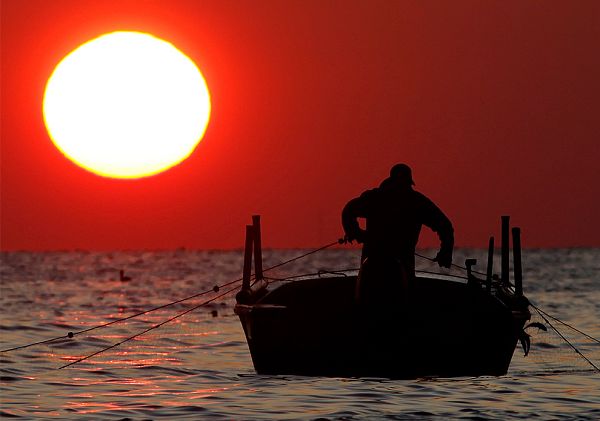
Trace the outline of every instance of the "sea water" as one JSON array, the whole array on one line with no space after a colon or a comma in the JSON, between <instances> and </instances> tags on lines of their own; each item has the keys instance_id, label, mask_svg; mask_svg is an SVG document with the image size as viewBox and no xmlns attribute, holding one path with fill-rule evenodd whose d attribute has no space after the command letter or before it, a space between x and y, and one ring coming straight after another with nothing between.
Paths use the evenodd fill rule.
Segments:
<instances>
[{"instance_id":1,"label":"sea water","mask_svg":"<svg viewBox=\"0 0 600 421\"><path fill-rule=\"evenodd\" d=\"M527 358L518 344L508 374L500 377L423 378L414 380L394 380L374 378L331 378L288 376L265 376L255 374L241 325L233 312L233 293L206 303L229 288L225 287L124 321L78 334L77 332L186 298L240 278L243 254L239 251L178 251L2 253L0 297L0 348L5 349L59 336L60 340L0 354L0 416L27 419L285 419L433 419L437 418L478 419L534 418L539 419L600 419L600 375L591 365L600 366L600 344L551 319L546 319L591 362L586 362L532 309L532 320L546 324L548 332L530 327L532 346ZM531 302L549 314L596 338L600 338L600 249L543 249L523 251L524 290ZM283 278L297 274L356 268L360 253L355 250L326 250L267 273L272 278ZM307 252L300 250L265 250L265 268ZM459 249L454 262L461 264L467 256L479 259L478 270L485 271L486 251ZM437 270L429 261L417 258L417 268L428 271ZM64 369L59 367L95 353L99 354ZM464 276L460 269L445 273ZM434 256L431 249L419 253ZM124 270L125 280L120 280L119 271Z\"/></svg>"}]
</instances>

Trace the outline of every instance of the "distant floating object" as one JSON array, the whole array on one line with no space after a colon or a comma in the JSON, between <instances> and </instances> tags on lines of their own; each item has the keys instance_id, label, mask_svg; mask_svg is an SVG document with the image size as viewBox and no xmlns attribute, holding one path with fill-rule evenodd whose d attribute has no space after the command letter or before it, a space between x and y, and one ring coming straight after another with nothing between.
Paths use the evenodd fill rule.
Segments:
<instances>
[{"instance_id":1,"label":"distant floating object","mask_svg":"<svg viewBox=\"0 0 600 421\"><path fill-rule=\"evenodd\" d=\"M120 270L120 281L122 282L126 282L131 281L132 278L124 275L124 270Z\"/></svg>"}]
</instances>

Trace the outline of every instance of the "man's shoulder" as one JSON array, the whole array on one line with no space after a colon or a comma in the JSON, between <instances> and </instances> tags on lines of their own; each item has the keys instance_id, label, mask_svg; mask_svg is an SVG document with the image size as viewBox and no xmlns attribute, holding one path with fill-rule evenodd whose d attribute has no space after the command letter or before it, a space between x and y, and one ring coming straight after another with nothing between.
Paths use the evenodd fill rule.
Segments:
<instances>
[{"instance_id":1,"label":"man's shoulder","mask_svg":"<svg viewBox=\"0 0 600 421\"><path fill-rule=\"evenodd\" d=\"M416 198L423 200L429 200L424 194L418 191L413 189L414 190L411 190L413 196Z\"/></svg>"},{"instance_id":2,"label":"man's shoulder","mask_svg":"<svg viewBox=\"0 0 600 421\"><path fill-rule=\"evenodd\" d=\"M380 193L380 188L376 187L377 188L370 189L363 192L360 196L361 199L365 199L368 200L373 198L379 195Z\"/></svg>"},{"instance_id":3,"label":"man's shoulder","mask_svg":"<svg viewBox=\"0 0 600 421\"><path fill-rule=\"evenodd\" d=\"M420 192L415 190L412 190L413 199L417 202L421 204L426 206L434 203L433 202L433 201L427 197L427 196Z\"/></svg>"}]
</instances>

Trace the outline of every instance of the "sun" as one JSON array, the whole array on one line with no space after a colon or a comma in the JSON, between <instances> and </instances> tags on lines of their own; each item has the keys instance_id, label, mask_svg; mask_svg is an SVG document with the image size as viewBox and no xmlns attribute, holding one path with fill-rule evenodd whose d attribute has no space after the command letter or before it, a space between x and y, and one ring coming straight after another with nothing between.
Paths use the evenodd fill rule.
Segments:
<instances>
[{"instance_id":1,"label":"sun","mask_svg":"<svg viewBox=\"0 0 600 421\"><path fill-rule=\"evenodd\" d=\"M170 43L147 33L127 31L120 31L102 35L83 44L66 56L56 67L47 82L43 102L43 112L45 124L52 141L64 155L79 166L100 176L115 178L140 178L160 173L180 163L192 153L204 135L210 116L211 109L210 96L204 77L193 61Z\"/></svg>"}]
</instances>

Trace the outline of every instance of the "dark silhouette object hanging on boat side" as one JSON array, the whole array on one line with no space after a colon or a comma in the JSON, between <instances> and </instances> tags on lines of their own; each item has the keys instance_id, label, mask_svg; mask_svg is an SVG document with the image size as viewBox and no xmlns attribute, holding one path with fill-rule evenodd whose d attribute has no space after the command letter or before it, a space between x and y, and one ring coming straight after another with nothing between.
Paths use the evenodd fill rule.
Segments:
<instances>
[{"instance_id":1,"label":"dark silhouette object hanging on boat side","mask_svg":"<svg viewBox=\"0 0 600 421\"><path fill-rule=\"evenodd\" d=\"M356 241L363 244L363 251L361 261L361 271L357 288L357 297L362 304L380 302L387 297L393 299L399 295L404 295L411 286L415 277L415 251L422 225L427 226L439 235L441 243L440 250L435 259L441 267L451 267L454 239L452 224L443 212L429 199L421 193L414 190L411 168L405 164L396 164L391 168L390 175L378 187L364 192L360 196L349 201L342 211L342 223L347 241ZM366 231L360 228L357 218L366 218Z\"/></svg>"}]
</instances>

